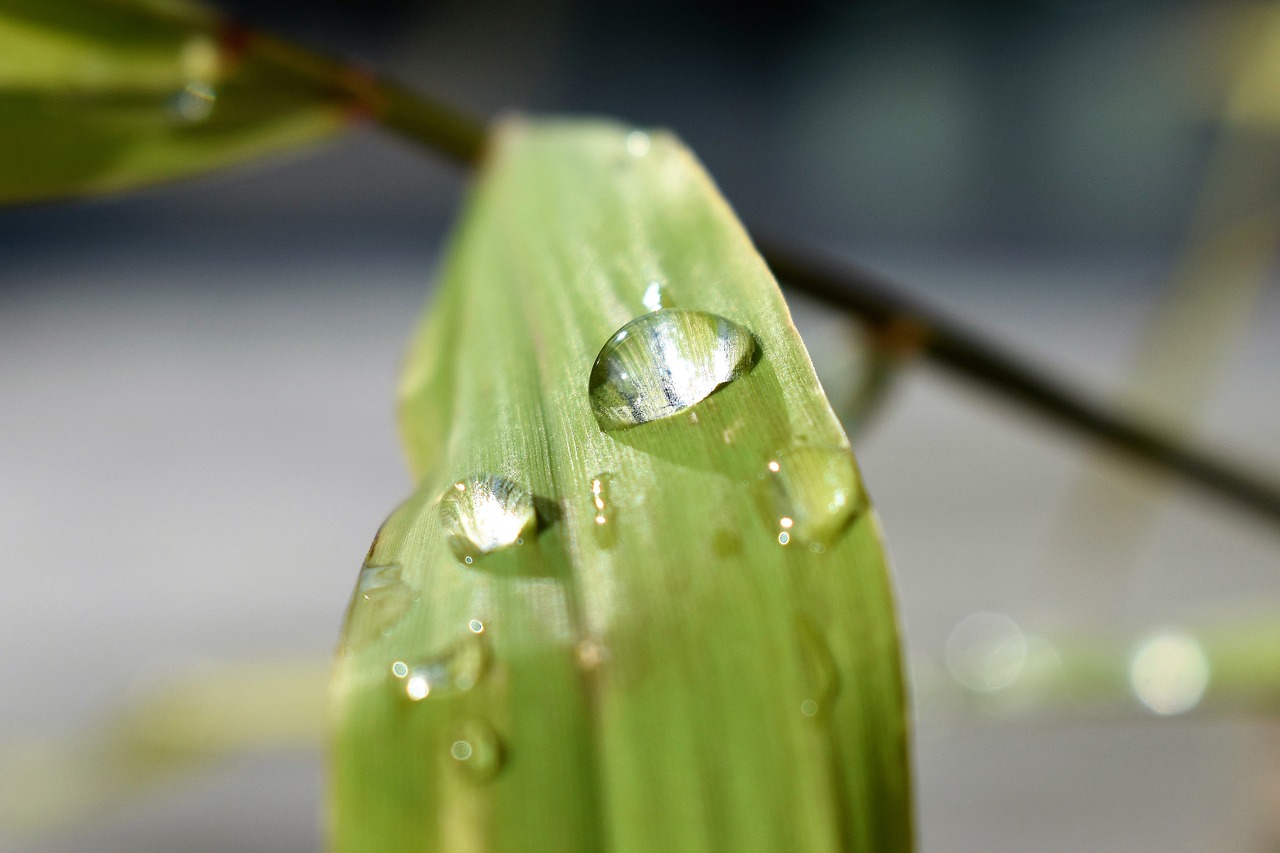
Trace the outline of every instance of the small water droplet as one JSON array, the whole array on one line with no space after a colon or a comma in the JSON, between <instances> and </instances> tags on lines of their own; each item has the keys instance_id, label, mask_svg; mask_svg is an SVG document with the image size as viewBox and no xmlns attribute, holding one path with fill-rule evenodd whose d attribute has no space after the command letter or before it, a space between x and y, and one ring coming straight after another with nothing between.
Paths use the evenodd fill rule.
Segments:
<instances>
[{"instance_id":1,"label":"small water droplet","mask_svg":"<svg viewBox=\"0 0 1280 853\"><path fill-rule=\"evenodd\" d=\"M487 554L520 544L535 526L536 515L533 497L528 491L509 480L492 474L479 474L460 480L446 489L440 500L441 518L449 545L456 557L468 565Z\"/></svg>"},{"instance_id":2,"label":"small water droplet","mask_svg":"<svg viewBox=\"0 0 1280 853\"><path fill-rule=\"evenodd\" d=\"M212 112L217 98L216 90L208 84L200 82L191 82L175 95L170 105L175 118L188 123L198 123L208 118Z\"/></svg>"},{"instance_id":3,"label":"small water droplet","mask_svg":"<svg viewBox=\"0 0 1280 853\"><path fill-rule=\"evenodd\" d=\"M811 620L805 617L801 617L796 621L802 665L802 672L809 695L801 702L800 709L804 717L815 718L824 715L829 711L839 688L838 669L833 656L820 630Z\"/></svg>"},{"instance_id":4,"label":"small water droplet","mask_svg":"<svg viewBox=\"0 0 1280 853\"><path fill-rule=\"evenodd\" d=\"M500 738L491 726L484 722L472 719L464 724L458 738L450 745L450 755L461 772L474 781L483 782L492 779L502 767L503 750Z\"/></svg>"},{"instance_id":5,"label":"small water droplet","mask_svg":"<svg viewBox=\"0 0 1280 853\"><path fill-rule=\"evenodd\" d=\"M420 701L430 697L440 697L468 691L476 685L486 672L490 656L487 642L482 634L470 633L442 653L417 662L400 660L392 662L391 671L396 689L412 701Z\"/></svg>"},{"instance_id":6,"label":"small water droplet","mask_svg":"<svg viewBox=\"0 0 1280 853\"><path fill-rule=\"evenodd\" d=\"M468 628L472 633L479 634L484 633L485 627L482 621L478 619L471 619L468 624Z\"/></svg>"},{"instance_id":7,"label":"small water droplet","mask_svg":"<svg viewBox=\"0 0 1280 853\"><path fill-rule=\"evenodd\" d=\"M612 336L599 353L590 375L589 392L594 414L603 430L625 429L685 412L719 388L751 370L758 350L754 337L746 329L728 319L708 312L667 308L635 318Z\"/></svg>"},{"instance_id":8,"label":"small water droplet","mask_svg":"<svg viewBox=\"0 0 1280 853\"><path fill-rule=\"evenodd\" d=\"M639 130L635 130L628 134L625 141L625 145L628 152L635 157L643 157L649 152L651 145L651 141L648 134Z\"/></svg>"},{"instance_id":9,"label":"small water droplet","mask_svg":"<svg viewBox=\"0 0 1280 853\"><path fill-rule=\"evenodd\" d=\"M785 545L794 538L819 547L810 549L818 553L840 533L865 506L865 499L853 454L846 447L800 446L788 449L768 461L766 468L771 491L770 512L779 530L778 541Z\"/></svg>"},{"instance_id":10,"label":"small water droplet","mask_svg":"<svg viewBox=\"0 0 1280 853\"><path fill-rule=\"evenodd\" d=\"M397 564L367 565L362 568L357 583L356 593L357 601L353 613L353 631L365 636L371 636L378 633L386 634L406 616L415 598L414 590L401 579L401 566Z\"/></svg>"}]
</instances>

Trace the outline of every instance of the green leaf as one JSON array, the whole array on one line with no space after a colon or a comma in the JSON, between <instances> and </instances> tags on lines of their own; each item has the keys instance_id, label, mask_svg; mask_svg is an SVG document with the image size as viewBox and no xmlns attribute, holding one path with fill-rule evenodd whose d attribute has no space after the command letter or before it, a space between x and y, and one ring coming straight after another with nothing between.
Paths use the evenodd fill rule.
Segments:
<instances>
[{"instance_id":1,"label":"green leaf","mask_svg":"<svg viewBox=\"0 0 1280 853\"><path fill-rule=\"evenodd\" d=\"M444 269L441 288L407 359L401 383L403 433L419 490L385 523L370 549L348 617L333 680L331 839L336 851L489 850L495 851L904 850L912 845L906 723L897 629L878 523L865 501L847 440L824 397L774 281L735 217L691 154L671 135L638 133L603 122L510 122L496 131Z\"/></svg>"},{"instance_id":2,"label":"green leaf","mask_svg":"<svg viewBox=\"0 0 1280 853\"><path fill-rule=\"evenodd\" d=\"M330 136L344 127L348 97L327 84L287 67L261 48L264 41L248 33L226 29L212 13L195 4L165 0L4 0L0 14L0 204L127 189L228 166Z\"/></svg>"}]
</instances>

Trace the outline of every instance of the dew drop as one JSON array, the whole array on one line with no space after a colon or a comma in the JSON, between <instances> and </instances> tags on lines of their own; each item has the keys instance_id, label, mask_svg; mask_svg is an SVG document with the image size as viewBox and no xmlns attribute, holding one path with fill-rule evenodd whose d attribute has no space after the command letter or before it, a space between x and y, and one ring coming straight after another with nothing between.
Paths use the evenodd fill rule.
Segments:
<instances>
[{"instance_id":1,"label":"dew drop","mask_svg":"<svg viewBox=\"0 0 1280 853\"><path fill-rule=\"evenodd\" d=\"M193 123L198 123L208 118L212 112L216 102L217 96L216 90L210 85L200 82L191 82L175 95L170 105L174 117L184 122Z\"/></svg>"},{"instance_id":2,"label":"dew drop","mask_svg":"<svg viewBox=\"0 0 1280 853\"><path fill-rule=\"evenodd\" d=\"M839 687L838 669L833 656L820 630L810 619L801 616L797 621L797 627L803 674L807 695L800 704L801 714L807 718L817 718L829 712Z\"/></svg>"},{"instance_id":3,"label":"dew drop","mask_svg":"<svg viewBox=\"0 0 1280 853\"><path fill-rule=\"evenodd\" d=\"M378 633L386 634L406 616L415 598L414 590L401 579L401 566L397 564L367 565L361 570L357 583L356 594L356 606L353 613L353 630L365 636L371 636Z\"/></svg>"},{"instance_id":4,"label":"dew drop","mask_svg":"<svg viewBox=\"0 0 1280 853\"><path fill-rule=\"evenodd\" d=\"M800 446L781 452L768 461L766 467L770 490L770 510L773 524L778 528L778 542L784 545L796 538L809 544L813 552L820 553L866 505L854 457L847 448L814 446Z\"/></svg>"},{"instance_id":5,"label":"dew drop","mask_svg":"<svg viewBox=\"0 0 1280 853\"><path fill-rule=\"evenodd\" d=\"M639 130L635 130L628 134L625 141L625 146L628 152L635 157L643 157L649 152L651 145L651 141L648 134Z\"/></svg>"},{"instance_id":6,"label":"dew drop","mask_svg":"<svg viewBox=\"0 0 1280 853\"><path fill-rule=\"evenodd\" d=\"M532 495L522 487L504 478L489 473L470 476L449 486L440 498L441 520L450 548L458 559L469 565L485 555L522 543L535 527L536 513Z\"/></svg>"},{"instance_id":7,"label":"dew drop","mask_svg":"<svg viewBox=\"0 0 1280 853\"><path fill-rule=\"evenodd\" d=\"M589 393L595 417L603 430L625 429L686 411L718 389L751 369L758 350L754 337L745 328L725 318L708 312L679 309L662 309L634 319L614 334L601 350L590 374Z\"/></svg>"},{"instance_id":8,"label":"dew drop","mask_svg":"<svg viewBox=\"0 0 1280 853\"><path fill-rule=\"evenodd\" d=\"M478 782L488 781L496 776L502 765L503 750L500 738L491 726L484 722L472 719L466 722L457 738L450 746L450 755L458 769L471 780Z\"/></svg>"},{"instance_id":9,"label":"dew drop","mask_svg":"<svg viewBox=\"0 0 1280 853\"><path fill-rule=\"evenodd\" d=\"M471 633L440 654L418 661L397 660L391 664L391 673L396 689L413 702L465 692L473 688L484 675L488 667L490 654L487 642L482 634Z\"/></svg>"}]
</instances>

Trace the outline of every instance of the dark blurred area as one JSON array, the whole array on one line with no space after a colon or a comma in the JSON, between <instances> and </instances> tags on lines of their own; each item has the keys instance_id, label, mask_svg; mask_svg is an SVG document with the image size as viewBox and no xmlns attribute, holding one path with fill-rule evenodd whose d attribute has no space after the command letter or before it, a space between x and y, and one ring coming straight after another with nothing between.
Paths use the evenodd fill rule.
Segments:
<instances>
[{"instance_id":1,"label":"dark blurred area","mask_svg":"<svg viewBox=\"0 0 1280 853\"><path fill-rule=\"evenodd\" d=\"M675 129L697 151L745 220L763 229L811 241L969 250L973 245L1021 253L1168 252L1182 234L1215 130L1214 109L1221 90L1223 6L1148 2L958 4L954 3L506 2L442 3L318 0L302 15L284 2L226 3L224 7L244 20L392 72L413 85L482 116L509 110L597 113ZM404 152L402 143L360 138L332 151L121 199L5 214L10 256L37 257L49 241L103 241L163 218L165 239L211 238L231 230L242 245L307 222L318 247L361 240L384 250L413 249L443 225L453 207L456 183L442 167Z\"/></svg>"}]
</instances>

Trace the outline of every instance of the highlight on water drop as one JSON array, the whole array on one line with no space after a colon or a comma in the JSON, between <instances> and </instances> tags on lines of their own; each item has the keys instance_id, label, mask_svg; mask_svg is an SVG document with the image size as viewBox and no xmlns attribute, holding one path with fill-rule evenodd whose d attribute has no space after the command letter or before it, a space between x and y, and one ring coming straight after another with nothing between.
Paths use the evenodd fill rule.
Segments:
<instances>
[{"instance_id":1,"label":"highlight on water drop","mask_svg":"<svg viewBox=\"0 0 1280 853\"><path fill-rule=\"evenodd\" d=\"M664 309L650 312L624 325L605 344L592 367L588 389L592 408L600 427L606 430L626 429L687 411L717 390L751 370L759 352L755 337L743 327L726 318L708 312L682 309Z\"/></svg>"},{"instance_id":2,"label":"highlight on water drop","mask_svg":"<svg viewBox=\"0 0 1280 853\"><path fill-rule=\"evenodd\" d=\"M449 547L460 561L470 565L485 555L523 543L536 527L536 514L533 496L523 487L506 478L492 474L476 474L458 481L446 488L440 499L441 520Z\"/></svg>"}]
</instances>

